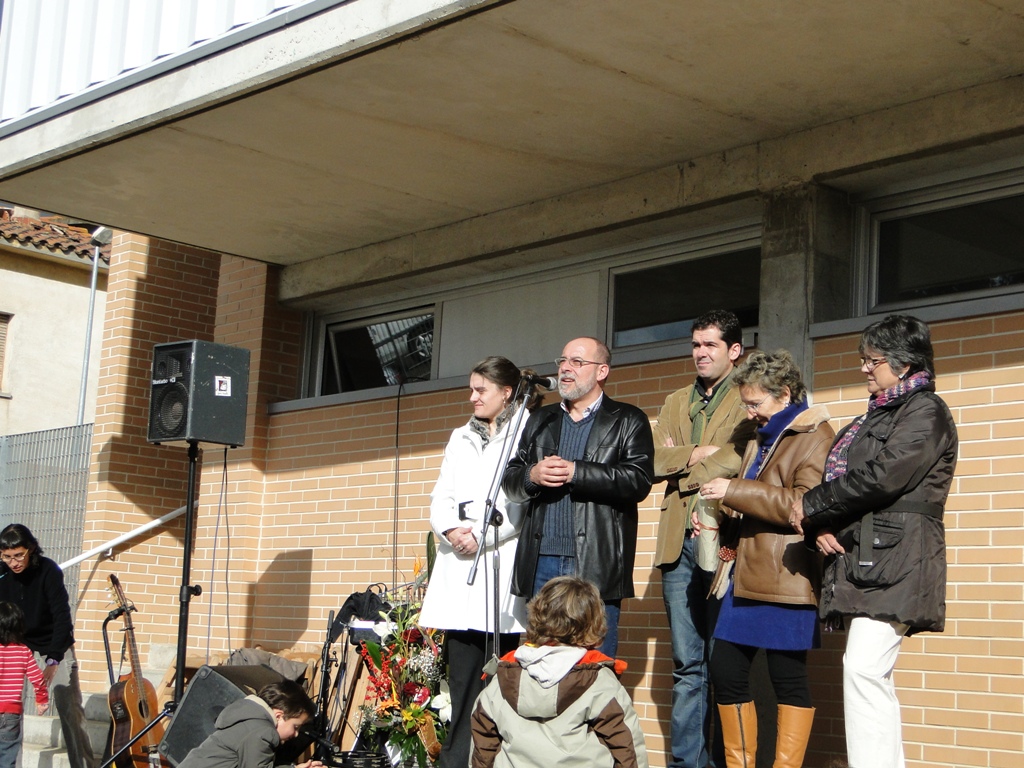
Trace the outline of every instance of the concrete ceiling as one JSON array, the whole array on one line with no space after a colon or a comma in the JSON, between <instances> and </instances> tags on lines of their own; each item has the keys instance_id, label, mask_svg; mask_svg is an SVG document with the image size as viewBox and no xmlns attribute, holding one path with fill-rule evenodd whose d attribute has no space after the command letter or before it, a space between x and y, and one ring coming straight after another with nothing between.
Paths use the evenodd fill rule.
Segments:
<instances>
[{"instance_id":1,"label":"concrete ceiling","mask_svg":"<svg viewBox=\"0 0 1024 768\"><path fill-rule=\"evenodd\" d=\"M180 90L222 76L227 60L215 56L0 140L0 198L149 235L284 265L294 265L624 179L686 161L1024 73L1024 2L984 2L980 0L731 2L726 0L516 0L509 2L465 2L436 25L422 24L418 32L379 33L376 43L308 57L293 71L264 78L230 74L241 85L182 101ZM286 49L286 37L326 28L327 16L276 33L270 43Z\"/></svg>"}]
</instances>

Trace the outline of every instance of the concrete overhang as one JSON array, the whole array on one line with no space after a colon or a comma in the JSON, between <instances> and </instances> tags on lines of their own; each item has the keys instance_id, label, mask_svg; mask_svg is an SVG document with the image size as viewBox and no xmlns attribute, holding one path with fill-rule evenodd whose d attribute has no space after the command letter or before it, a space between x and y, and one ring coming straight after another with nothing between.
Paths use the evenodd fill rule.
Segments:
<instances>
[{"instance_id":1,"label":"concrete overhang","mask_svg":"<svg viewBox=\"0 0 1024 768\"><path fill-rule=\"evenodd\" d=\"M865 179L881 182L892 162L919 162L955 150L984 159L1015 150L1024 128L1024 4L946 0L776 3L660 0L506 0L352 0L270 30L260 36L69 106L41 121L16 121L0 127L0 199L283 266L282 300L299 307L327 306L341 290L395 289L391 279L462 275L581 250L581 244L607 246L681 226L757 210L759 192L817 179L852 188Z\"/></svg>"}]
</instances>

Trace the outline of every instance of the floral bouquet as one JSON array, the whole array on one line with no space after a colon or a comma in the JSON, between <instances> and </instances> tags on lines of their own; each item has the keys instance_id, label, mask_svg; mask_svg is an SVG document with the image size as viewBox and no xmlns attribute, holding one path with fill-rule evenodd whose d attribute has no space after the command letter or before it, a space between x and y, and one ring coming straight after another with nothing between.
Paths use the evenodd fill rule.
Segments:
<instances>
[{"instance_id":1,"label":"floral bouquet","mask_svg":"<svg viewBox=\"0 0 1024 768\"><path fill-rule=\"evenodd\" d=\"M451 707L446 684L443 680L443 662L437 632L418 627L420 601L399 602L388 614L381 613L382 621L375 626L375 632L381 639L380 643L362 642L361 653L369 673L367 703L362 706L363 715L362 728L367 737L384 740L394 763L408 763L415 758L419 768L427 768L428 760L433 761L439 755L445 736L445 724L450 719Z\"/></svg>"}]
</instances>

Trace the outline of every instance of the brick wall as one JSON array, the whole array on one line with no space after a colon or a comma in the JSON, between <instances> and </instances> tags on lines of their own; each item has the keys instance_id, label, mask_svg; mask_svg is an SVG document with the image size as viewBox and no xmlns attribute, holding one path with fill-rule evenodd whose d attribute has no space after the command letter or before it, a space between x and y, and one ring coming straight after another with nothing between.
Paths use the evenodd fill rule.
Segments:
<instances>
[{"instance_id":1,"label":"brick wall","mask_svg":"<svg viewBox=\"0 0 1024 768\"><path fill-rule=\"evenodd\" d=\"M938 391L950 407L961 437L959 462L945 517L948 553L947 624L944 634L921 634L905 640L895 677L902 706L908 764L1008 767L1020 765L1024 746L1024 515L1021 502L1024 478L1024 312L984 318L932 324ZM836 427L864 411L864 381L858 370L857 335L820 340L815 346L814 390L816 402L828 404ZM818 678L814 693L819 710L813 746L842 749L841 678L838 674L844 637L830 637L812 663L825 674Z\"/></svg>"},{"instance_id":2,"label":"brick wall","mask_svg":"<svg viewBox=\"0 0 1024 768\"><path fill-rule=\"evenodd\" d=\"M201 283L220 297L210 333L219 341L248 347L253 352L247 446L227 453L227 483L222 485L222 451L205 449L192 579L207 591L192 602L189 647L194 652L227 650L245 645L318 651L325 637L328 616L352 592L375 582L402 583L411 578L415 559L424 552L429 499L447 436L469 417L466 389L381 399L266 416L266 403L294 396L299 364L299 318L274 304L274 273L250 261L194 256ZM1019 764L1024 728L1024 537L1020 504L1024 385L1024 312L986 319L935 324L939 386L961 429L961 461L947 519L950 567L948 626L946 634L907 639L897 672L910 765L1010 766ZM97 423L97 477L90 500L90 541L182 504L184 450L145 444L146 374L152 347L173 308L163 305L173 292L152 281L137 287L156 295L133 313L117 299L145 276L113 269L110 303L124 313L106 322L112 348L104 353L104 418ZM664 766L670 704L671 656L658 575L652 565L661 487L641 506L636 578L638 597L625 603L619 649L630 666L624 677L642 719L653 766ZM144 658L149 644L174 644L181 549L180 529L173 527L96 566L92 580L83 569L84 623L81 629L86 681L104 680L97 624L108 608L97 590L107 571L117 571L143 612L136 618ZM819 341L815 346L814 400L829 405L836 428L864 411L866 391L857 367L856 334ZM829 636L810 660L818 716L807 765L820 766L843 750L840 669L843 635ZM689 359L614 368L609 395L638 405L653 418L667 394L695 376ZM203 336L198 325L175 338Z\"/></svg>"},{"instance_id":3,"label":"brick wall","mask_svg":"<svg viewBox=\"0 0 1024 768\"><path fill-rule=\"evenodd\" d=\"M152 354L154 344L192 338L212 340L215 326L220 255L128 234L118 234L113 244L106 310L84 546L88 550L186 504L187 457L183 448L147 444ZM144 662L153 643L173 643L176 631L183 542L182 517L114 551L113 559L96 558L80 565L80 603L75 627L85 689L105 690L107 677L101 630L102 622L113 605L106 591L108 574L117 573L128 598L140 609L134 620L137 640ZM116 656L120 646L119 621L110 626L111 645Z\"/></svg>"}]
</instances>

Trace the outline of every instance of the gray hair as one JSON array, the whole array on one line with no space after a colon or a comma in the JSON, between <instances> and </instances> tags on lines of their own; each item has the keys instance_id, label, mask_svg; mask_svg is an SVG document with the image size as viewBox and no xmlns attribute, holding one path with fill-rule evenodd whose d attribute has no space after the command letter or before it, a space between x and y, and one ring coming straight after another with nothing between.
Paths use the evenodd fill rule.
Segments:
<instances>
[{"instance_id":1,"label":"gray hair","mask_svg":"<svg viewBox=\"0 0 1024 768\"><path fill-rule=\"evenodd\" d=\"M892 314L870 325L862 332L859 348L861 355L869 347L884 356L891 369L897 372L908 366L908 376L921 371L926 371L934 378L934 356L929 327L922 321L912 316L906 315Z\"/></svg>"},{"instance_id":2,"label":"gray hair","mask_svg":"<svg viewBox=\"0 0 1024 768\"><path fill-rule=\"evenodd\" d=\"M800 370L796 365L791 354L787 350L781 349L769 354L757 351L752 353L738 366L733 374L733 386L756 386L780 400L784 394L784 388L788 388L792 402L799 403L805 399L807 389L802 379Z\"/></svg>"}]
</instances>

